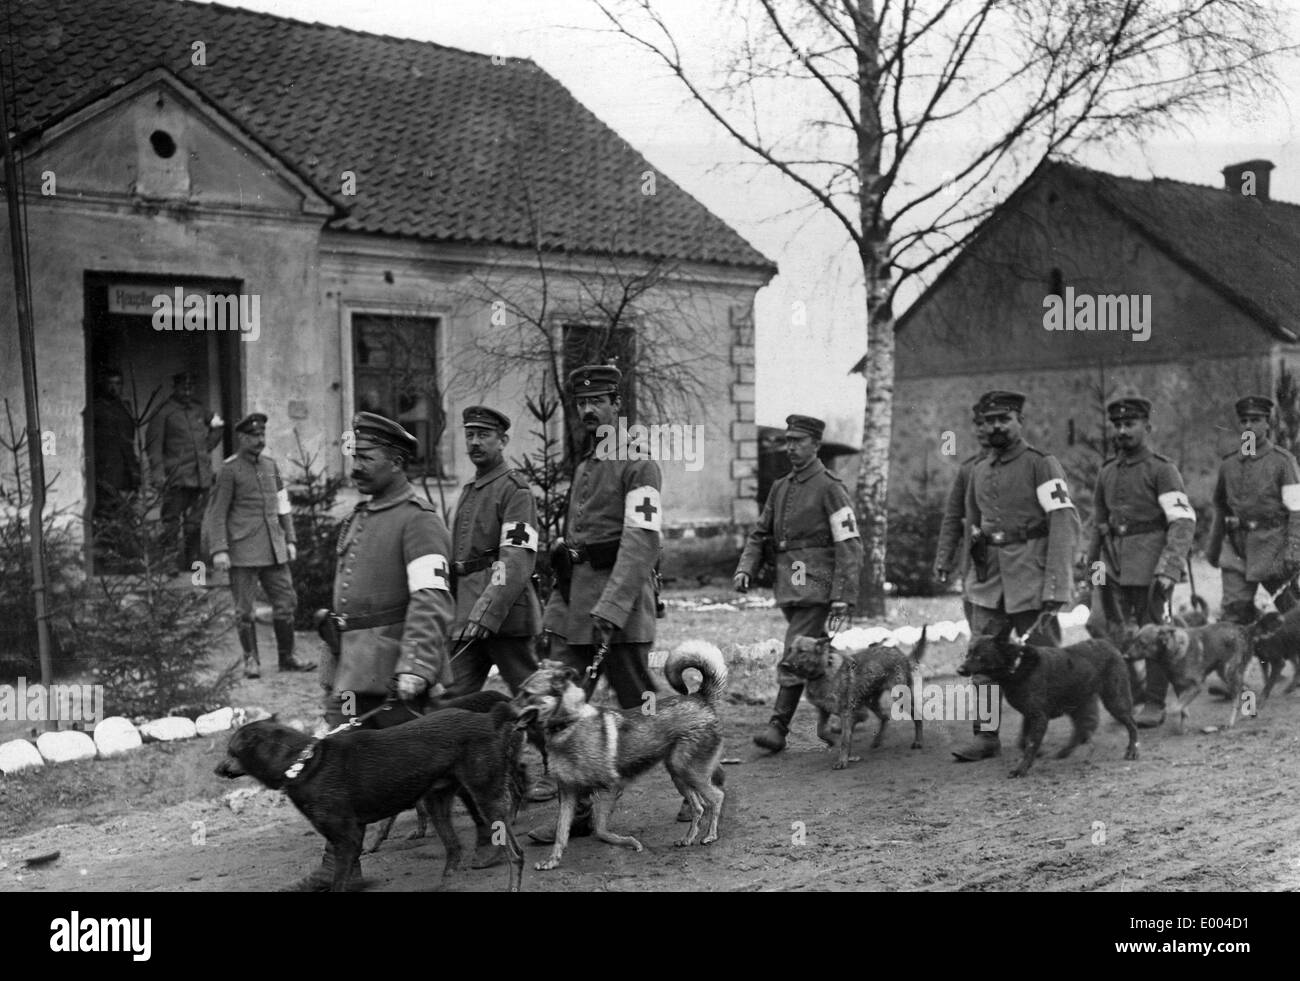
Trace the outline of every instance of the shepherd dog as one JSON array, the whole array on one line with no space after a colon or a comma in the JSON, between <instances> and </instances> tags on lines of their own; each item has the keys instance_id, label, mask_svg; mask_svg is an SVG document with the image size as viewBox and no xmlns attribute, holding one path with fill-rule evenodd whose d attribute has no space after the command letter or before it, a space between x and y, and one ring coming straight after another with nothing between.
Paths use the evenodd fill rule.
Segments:
<instances>
[{"instance_id":1,"label":"shepherd dog","mask_svg":"<svg viewBox=\"0 0 1300 981\"><path fill-rule=\"evenodd\" d=\"M644 847L634 836L614 834L607 825L622 788L661 761L691 810L690 826L678 846L716 842L720 815L725 796L721 771L722 739L718 708L729 675L720 650L708 643L687 641L667 657L663 675L677 695L656 696L652 705L619 711L589 704L576 669L549 659L523 683L513 703L523 724L535 719L543 730L550 767L559 791L559 812L555 841L550 857L535 866L540 872L557 867L564 853L580 796L591 795L593 832L600 841L641 851ZM696 668L704 678L696 693L689 693L682 676L687 668ZM708 828L699 836L705 817Z\"/></svg>"}]
</instances>

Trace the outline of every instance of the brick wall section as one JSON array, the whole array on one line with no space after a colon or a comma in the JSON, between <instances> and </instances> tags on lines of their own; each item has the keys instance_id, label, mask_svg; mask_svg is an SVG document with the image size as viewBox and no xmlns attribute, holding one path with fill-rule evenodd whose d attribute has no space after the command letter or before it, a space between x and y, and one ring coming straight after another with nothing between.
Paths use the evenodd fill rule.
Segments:
<instances>
[{"instance_id":1,"label":"brick wall section","mask_svg":"<svg viewBox=\"0 0 1300 981\"><path fill-rule=\"evenodd\" d=\"M735 486L732 510L733 524L741 526L752 525L758 518L757 491L757 431L755 423L755 389L754 382L755 358L753 306L731 307L730 316L732 340L731 351L732 379L731 391L734 416L731 428L732 476Z\"/></svg>"}]
</instances>

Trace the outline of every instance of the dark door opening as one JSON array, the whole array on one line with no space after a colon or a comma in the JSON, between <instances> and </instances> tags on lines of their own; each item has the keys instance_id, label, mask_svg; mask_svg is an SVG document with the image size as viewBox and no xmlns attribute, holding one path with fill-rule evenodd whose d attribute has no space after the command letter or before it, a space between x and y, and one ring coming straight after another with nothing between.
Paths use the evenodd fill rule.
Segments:
<instances>
[{"instance_id":1,"label":"dark door opening","mask_svg":"<svg viewBox=\"0 0 1300 981\"><path fill-rule=\"evenodd\" d=\"M234 451L232 426L243 403L240 333L232 330L156 330L153 298L160 295L174 296L177 286L188 294L239 294L241 282L188 276L85 273L86 422L85 427L87 501L86 506L88 570L93 573L127 570L114 567L107 553L118 553L117 543L106 541L103 533L113 506L125 495L136 491L150 467L145 445L148 423L173 394L173 375L189 371L194 377L193 397L206 414L217 413L225 424L220 443L212 451L216 461Z\"/></svg>"}]
</instances>

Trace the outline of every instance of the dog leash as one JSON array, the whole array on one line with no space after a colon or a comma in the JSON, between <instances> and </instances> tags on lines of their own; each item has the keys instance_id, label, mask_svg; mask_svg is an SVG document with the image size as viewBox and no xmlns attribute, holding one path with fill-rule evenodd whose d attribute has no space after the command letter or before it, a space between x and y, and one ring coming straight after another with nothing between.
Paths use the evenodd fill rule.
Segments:
<instances>
[{"instance_id":1,"label":"dog leash","mask_svg":"<svg viewBox=\"0 0 1300 981\"><path fill-rule=\"evenodd\" d=\"M601 666L609 652L611 646L607 643L603 643L598 646L592 662L586 670L587 677L583 685L585 697L589 699L594 692L598 679Z\"/></svg>"},{"instance_id":2,"label":"dog leash","mask_svg":"<svg viewBox=\"0 0 1300 981\"><path fill-rule=\"evenodd\" d=\"M285 772L286 779L293 780L299 776L308 761L313 758L315 750L323 740L331 736L358 728L366 721L379 713L390 709L400 704L415 715L419 715L406 702L390 697L377 707L359 716L351 718L308 744Z\"/></svg>"}]
</instances>

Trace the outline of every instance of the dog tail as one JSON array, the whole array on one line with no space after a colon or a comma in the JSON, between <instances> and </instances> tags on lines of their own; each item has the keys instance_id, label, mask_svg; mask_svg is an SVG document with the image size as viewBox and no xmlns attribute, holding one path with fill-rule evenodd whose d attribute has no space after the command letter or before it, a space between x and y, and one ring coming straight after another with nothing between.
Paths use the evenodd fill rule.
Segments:
<instances>
[{"instance_id":1,"label":"dog tail","mask_svg":"<svg viewBox=\"0 0 1300 981\"><path fill-rule=\"evenodd\" d=\"M914 669L920 666L926 650L927 640L928 625L923 625L922 633L917 643L913 648L909 656L911 662Z\"/></svg>"},{"instance_id":2,"label":"dog tail","mask_svg":"<svg viewBox=\"0 0 1300 981\"><path fill-rule=\"evenodd\" d=\"M687 640L667 656L663 674L670 685L678 694L687 695L688 691L682 677L684 670L693 667L700 671L703 681L696 694L712 707L716 705L726 687L728 670L720 650L713 644L698 640Z\"/></svg>"}]
</instances>

